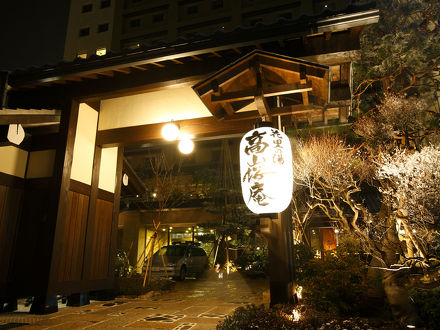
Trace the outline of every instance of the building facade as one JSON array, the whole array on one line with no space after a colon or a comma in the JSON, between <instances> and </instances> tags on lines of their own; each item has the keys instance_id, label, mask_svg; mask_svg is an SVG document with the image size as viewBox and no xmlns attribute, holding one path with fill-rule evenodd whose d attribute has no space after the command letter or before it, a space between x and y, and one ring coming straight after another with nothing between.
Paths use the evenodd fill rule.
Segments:
<instances>
[{"instance_id":1,"label":"building facade","mask_svg":"<svg viewBox=\"0 0 440 330\"><path fill-rule=\"evenodd\" d=\"M0 243L0 301L13 300L20 296L35 296L35 311L54 312L57 295L76 295L90 291L110 289L114 286L114 264L118 235L118 225L125 148L135 145L157 145L163 142L161 130L165 123L176 120L182 132L193 135L195 140L217 139L244 134L253 128L257 118L268 116L281 127L294 130L302 126L319 127L334 124L347 124L350 111L351 85L351 63L359 57L359 35L365 27L378 21L379 13L374 4L362 6L349 6L335 12L325 11L315 16L288 19L231 30L222 30L206 35L196 34L160 44L142 45L135 49L129 49L43 67L6 73L2 76L1 97L7 101L0 114L2 129L11 124L23 124L26 140L19 145L5 141L0 147ZM143 231L137 227L138 242L145 242L150 218L136 216L126 221L141 223ZM263 231L275 238L280 229L277 221L269 219ZM180 218L187 229L194 226L190 215Z\"/></svg>"},{"instance_id":2,"label":"building facade","mask_svg":"<svg viewBox=\"0 0 440 330\"><path fill-rule=\"evenodd\" d=\"M297 19L302 16L313 16L326 11L337 11L345 7L350 3L360 4L368 2L367 0L273 0L269 1L261 0L150 0L71 0L71 4L65 48L64 59L69 61L79 56L83 58L94 54L101 55L110 50L117 51L127 48L135 49L144 44L149 44L161 41L172 41L178 38L193 34L210 34L216 31L231 31L238 27L247 27L259 24L266 24L275 22L281 19Z\"/></svg>"}]
</instances>

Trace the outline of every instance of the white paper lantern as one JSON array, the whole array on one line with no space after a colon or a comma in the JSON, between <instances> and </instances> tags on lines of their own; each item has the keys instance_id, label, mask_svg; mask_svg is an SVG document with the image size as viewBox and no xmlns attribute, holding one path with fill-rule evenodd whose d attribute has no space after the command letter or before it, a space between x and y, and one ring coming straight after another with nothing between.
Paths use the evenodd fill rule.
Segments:
<instances>
[{"instance_id":1,"label":"white paper lantern","mask_svg":"<svg viewBox=\"0 0 440 330\"><path fill-rule=\"evenodd\" d=\"M290 203L293 189L293 173L291 148L289 139L284 133L277 129L269 127L261 127L248 132L242 139L240 145L240 167L242 191L244 200L248 208L253 212L257 214L272 213L278 213L284 211Z\"/></svg>"}]
</instances>

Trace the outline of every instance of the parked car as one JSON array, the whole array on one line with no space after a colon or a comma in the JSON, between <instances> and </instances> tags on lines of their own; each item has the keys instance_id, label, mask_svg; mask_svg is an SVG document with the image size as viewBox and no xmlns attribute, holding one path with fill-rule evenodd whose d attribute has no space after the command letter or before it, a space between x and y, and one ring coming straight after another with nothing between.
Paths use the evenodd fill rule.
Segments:
<instances>
[{"instance_id":1,"label":"parked car","mask_svg":"<svg viewBox=\"0 0 440 330\"><path fill-rule=\"evenodd\" d=\"M151 270L152 274L155 275L165 276L167 275L177 280L183 281L188 275L198 277L200 277L209 266L208 258L205 251L197 243L189 242L183 243L175 243L163 247L153 255ZM148 260L146 260L143 269L145 271Z\"/></svg>"}]
</instances>

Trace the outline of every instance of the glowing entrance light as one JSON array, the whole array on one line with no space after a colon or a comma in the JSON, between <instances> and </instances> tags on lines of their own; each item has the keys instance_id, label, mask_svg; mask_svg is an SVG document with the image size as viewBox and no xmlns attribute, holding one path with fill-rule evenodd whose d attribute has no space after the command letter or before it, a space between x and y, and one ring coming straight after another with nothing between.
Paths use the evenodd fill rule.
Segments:
<instances>
[{"instance_id":1,"label":"glowing entrance light","mask_svg":"<svg viewBox=\"0 0 440 330\"><path fill-rule=\"evenodd\" d=\"M178 148L181 153L186 154L190 154L194 149L194 142L192 141L192 137L191 135L183 134L180 137L180 141L178 144Z\"/></svg>"},{"instance_id":2,"label":"glowing entrance light","mask_svg":"<svg viewBox=\"0 0 440 330\"><path fill-rule=\"evenodd\" d=\"M176 124L172 122L165 125L164 125L161 132L164 139L168 141L175 141L178 137L180 132L179 131L179 126Z\"/></svg>"},{"instance_id":3,"label":"glowing entrance light","mask_svg":"<svg viewBox=\"0 0 440 330\"><path fill-rule=\"evenodd\" d=\"M290 142L287 136L279 130L271 127L259 127L245 134L240 143L240 167L242 191L244 200L248 208L253 212L257 214L272 213L278 213L284 211L290 203L293 190L293 177L292 158Z\"/></svg>"}]
</instances>

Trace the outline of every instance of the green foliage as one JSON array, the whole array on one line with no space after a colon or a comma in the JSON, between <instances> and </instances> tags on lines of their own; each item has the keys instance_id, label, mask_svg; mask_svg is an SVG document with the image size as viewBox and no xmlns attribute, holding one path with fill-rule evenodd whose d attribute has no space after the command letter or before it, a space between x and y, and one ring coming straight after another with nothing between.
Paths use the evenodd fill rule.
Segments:
<instances>
[{"instance_id":1,"label":"green foliage","mask_svg":"<svg viewBox=\"0 0 440 330\"><path fill-rule=\"evenodd\" d=\"M264 247L257 250L256 248L252 248L247 251L243 252L234 263L243 271L245 271L250 274L254 273L255 274L259 273L268 275L268 250Z\"/></svg>"},{"instance_id":2,"label":"green foliage","mask_svg":"<svg viewBox=\"0 0 440 330\"><path fill-rule=\"evenodd\" d=\"M217 330L256 329L265 329L269 330L276 329L293 329L293 322L282 316L283 311L279 310L267 309L263 306L248 305L246 306L237 308L232 316L227 316L225 320L217 325Z\"/></svg>"},{"instance_id":3,"label":"green foliage","mask_svg":"<svg viewBox=\"0 0 440 330\"><path fill-rule=\"evenodd\" d=\"M354 314L359 315L364 313L367 292L371 285L367 278L365 263L361 259L358 247L350 243L339 246L336 250L327 253L323 259L313 259L313 253L305 246L296 246L297 267L297 278L299 285L303 286L303 293L305 302L317 310L346 315Z\"/></svg>"},{"instance_id":4,"label":"green foliage","mask_svg":"<svg viewBox=\"0 0 440 330\"><path fill-rule=\"evenodd\" d=\"M431 290L415 289L410 291L409 293L416 306L416 308L420 317L424 322L426 327L433 328L437 328L440 323L440 287Z\"/></svg>"},{"instance_id":5,"label":"green foliage","mask_svg":"<svg viewBox=\"0 0 440 330\"><path fill-rule=\"evenodd\" d=\"M118 277L125 277L129 275L131 270L131 266L129 265L129 261L126 252L122 250L117 250L115 264L115 276Z\"/></svg>"},{"instance_id":6,"label":"green foliage","mask_svg":"<svg viewBox=\"0 0 440 330\"><path fill-rule=\"evenodd\" d=\"M364 112L374 107L383 92L405 93L409 95L420 95L428 93L431 98L436 87L435 80L435 71L440 61L440 29L439 25L440 9L440 4L438 0L377 0L377 6L381 13L379 23L368 26L361 35L361 59L354 64L354 77L355 95L361 96L362 101L357 103L355 108Z\"/></svg>"}]
</instances>

